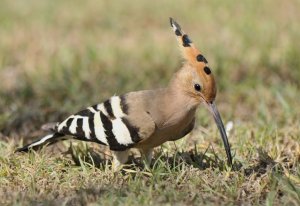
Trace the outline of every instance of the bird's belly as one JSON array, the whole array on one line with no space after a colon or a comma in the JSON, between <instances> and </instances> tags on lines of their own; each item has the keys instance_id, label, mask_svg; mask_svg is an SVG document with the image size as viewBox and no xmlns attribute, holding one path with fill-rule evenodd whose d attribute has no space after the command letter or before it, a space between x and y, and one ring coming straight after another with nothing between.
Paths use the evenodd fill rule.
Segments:
<instances>
[{"instance_id":1,"label":"bird's belly","mask_svg":"<svg viewBox=\"0 0 300 206\"><path fill-rule=\"evenodd\" d=\"M161 129L157 129L150 137L139 142L135 147L138 148L144 149L153 148L158 146L168 141L173 141L179 139L183 137L188 133L184 132L189 128L190 122L187 123L189 124L179 125L174 125L170 127ZM191 131L192 128L188 130Z\"/></svg>"}]
</instances>

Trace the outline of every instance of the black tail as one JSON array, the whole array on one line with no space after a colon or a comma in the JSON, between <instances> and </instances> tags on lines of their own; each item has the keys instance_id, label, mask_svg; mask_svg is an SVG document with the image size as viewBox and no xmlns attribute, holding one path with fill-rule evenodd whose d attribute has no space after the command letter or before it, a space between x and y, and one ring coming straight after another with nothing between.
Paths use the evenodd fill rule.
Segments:
<instances>
[{"instance_id":1,"label":"black tail","mask_svg":"<svg viewBox=\"0 0 300 206\"><path fill-rule=\"evenodd\" d=\"M28 152L30 148L31 149L36 150L41 148L43 146L47 144L52 144L60 140L62 140L62 137L65 135L63 134L58 133L54 133L45 136L29 144L21 148L19 148L15 151L18 152Z\"/></svg>"}]
</instances>

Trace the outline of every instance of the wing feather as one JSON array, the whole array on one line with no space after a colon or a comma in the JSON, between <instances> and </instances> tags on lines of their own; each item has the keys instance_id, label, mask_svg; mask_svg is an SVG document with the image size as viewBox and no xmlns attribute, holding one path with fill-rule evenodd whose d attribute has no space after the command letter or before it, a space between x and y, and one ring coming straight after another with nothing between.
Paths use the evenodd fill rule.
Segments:
<instances>
[{"instance_id":1,"label":"wing feather","mask_svg":"<svg viewBox=\"0 0 300 206\"><path fill-rule=\"evenodd\" d=\"M57 126L57 132L67 135L71 135L77 139L95 142L109 146L111 150L120 151L125 150L132 147L141 140L150 136L155 131L155 125L150 115L146 112L140 112L137 114L133 112L129 112L130 105L127 104L126 97L122 96L114 96L103 103L89 107L69 117Z\"/></svg>"}]
</instances>

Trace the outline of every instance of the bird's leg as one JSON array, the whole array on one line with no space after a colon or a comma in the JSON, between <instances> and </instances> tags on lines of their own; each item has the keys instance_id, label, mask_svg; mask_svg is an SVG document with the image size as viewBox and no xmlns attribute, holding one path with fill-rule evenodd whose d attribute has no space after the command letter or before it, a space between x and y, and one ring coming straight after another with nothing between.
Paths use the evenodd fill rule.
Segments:
<instances>
[{"instance_id":1,"label":"bird's leg","mask_svg":"<svg viewBox=\"0 0 300 206\"><path fill-rule=\"evenodd\" d=\"M124 150L126 151L112 151L113 158L112 167L113 171L117 171L121 169L122 169L123 164L125 164L128 160L129 154L129 150Z\"/></svg>"},{"instance_id":2,"label":"bird's leg","mask_svg":"<svg viewBox=\"0 0 300 206\"><path fill-rule=\"evenodd\" d=\"M153 155L153 148L148 148L150 149L140 149L141 155L144 160L144 161L146 165L146 166L150 166Z\"/></svg>"}]
</instances>

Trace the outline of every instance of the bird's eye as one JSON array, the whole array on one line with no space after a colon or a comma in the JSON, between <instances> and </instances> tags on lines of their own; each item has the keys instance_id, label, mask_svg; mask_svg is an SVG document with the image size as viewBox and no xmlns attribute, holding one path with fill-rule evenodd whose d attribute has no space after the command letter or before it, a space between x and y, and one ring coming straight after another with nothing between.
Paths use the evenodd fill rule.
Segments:
<instances>
[{"instance_id":1,"label":"bird's eye","mask_svg":"<svg viewBox=\"0 0 300 206\"><path fill-rule=\"evenodd\" d=\"M195 84L194 87L196 91L201 91L201 86L199 84Z\"/></svg>"}]
</instances>

